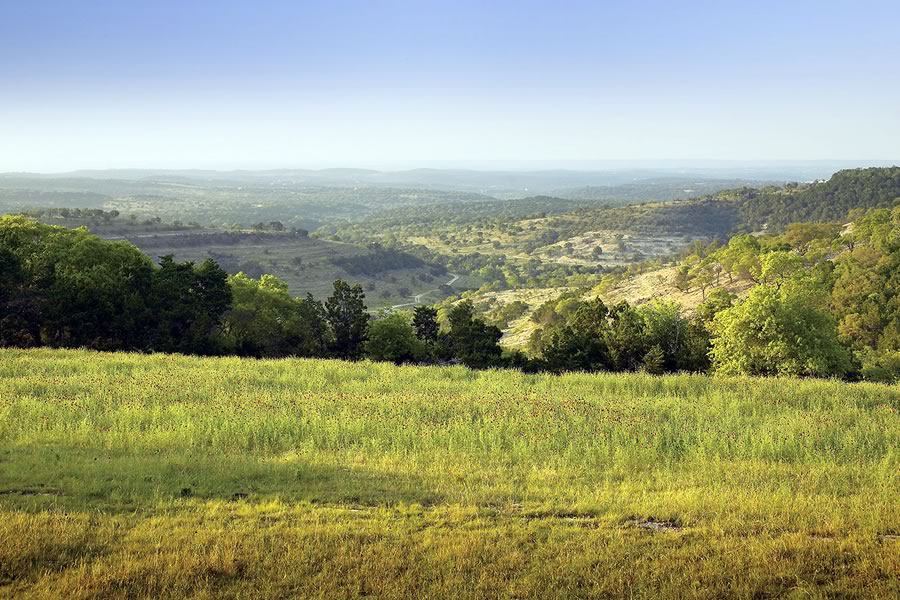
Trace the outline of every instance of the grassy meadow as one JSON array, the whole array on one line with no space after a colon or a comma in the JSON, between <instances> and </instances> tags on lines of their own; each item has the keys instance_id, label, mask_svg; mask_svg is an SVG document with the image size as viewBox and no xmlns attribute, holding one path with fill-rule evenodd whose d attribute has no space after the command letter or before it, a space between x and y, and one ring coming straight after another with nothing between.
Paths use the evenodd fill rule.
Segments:
<instances>
[{"instance_id":1,"label":"grassy meadow","mask_svg":"<svg viewBox=\"0 0 900 600\"><path fill-rule=\"evenodd\" d=\"M0 597L53 598L138 597L496 598L597 597L898 597L900 587L900 388L880 385L801 380L632 375L527 375L522 373L314 360L256 360L40 350L0 350Z\"/></svg>"}]
</instances>

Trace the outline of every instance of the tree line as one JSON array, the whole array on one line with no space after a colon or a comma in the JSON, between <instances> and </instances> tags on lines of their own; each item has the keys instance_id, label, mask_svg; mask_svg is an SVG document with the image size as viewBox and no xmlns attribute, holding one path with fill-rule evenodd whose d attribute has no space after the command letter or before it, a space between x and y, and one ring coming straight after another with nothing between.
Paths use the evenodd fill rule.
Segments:
<instances>
[{"instance_id":1,"label":"tree line","mask_svg":"<svg viewBox=\"0 0 900 600\"><path fill-rule=\"evenodd\" d=\"M256 279L241 273L230 276L210 258L201 263L177 262L167 255L157 265L127 241L104 241L83 228L72 229L42 224L18 215L0 217L0 345L23 347L79 347L109 351L120 350L259 357L306 357L389 360L396 362L460 362L476 368L501 365L500 330L475 318L473 306L465 302L449 312L449 329L443 332L437 323L437 313L420 306L413 320L401 314L373 320L366 309L362 287L337 280L332 295L323 302L311 297L293 298L284 282L268 274Z\"/></svg>"},{"instance_id":2,"label":"tree line","mask_svg":"<svg viewBox=\"0 0 900 600\"><path fill-rule=\"evenodd\" d=\"M584 301L579 294L565 295L540 307L531 317L541 326L531 339L531 350L557 369L598 370L634 369L711 371L735 374L835 377L888 382L900 381L900 197L892 209L851 210L850 223L797 223L789 225L781 235L737 235L725 243L698 244L677 264L673 284L684 291L700 290L704 302L688 317L677 304L662 302L636 307L621 305L611 307ZM742 301L726 289L728 285L743 283L751 288Z\"/></svg>"},{"instance_id":3,"label":"tree line","mask_svg":"<svg viewBox=\"0 0 900 600\"><path fill-rule=\"evenodd\" d=\"M163 257L157 265L126 241L104 241L81 228L75 230L41 224L20 216L0 216L0 345L27 347L40 346L271 357L287 356L375 360L422 364L460 363L473 368L518 368L528 371L578 371L715 372L737 374L811 376L890 381L900 380L900 207L854 212L852 228L832 223L793 224L781 236L735 236L726 244L698 244L676 269L676 285L703 289L705 299L692 313L667 300L634 307L623 301L613 306L579 292L568 293L539 307L531 316L539 327L530 341L529 354L501 349L502 330L478 317L471 301L441 307L417 306L413 311L374 316L368 314L362 287L337 280L328 299L292 298L285 283L274 276L229 275L210 259L198 264ZM723 284L743 279L753 284L748 295L739 301ZM490 320L500 324L506 315L498 313Z\"/></svg>"}]
</instances>

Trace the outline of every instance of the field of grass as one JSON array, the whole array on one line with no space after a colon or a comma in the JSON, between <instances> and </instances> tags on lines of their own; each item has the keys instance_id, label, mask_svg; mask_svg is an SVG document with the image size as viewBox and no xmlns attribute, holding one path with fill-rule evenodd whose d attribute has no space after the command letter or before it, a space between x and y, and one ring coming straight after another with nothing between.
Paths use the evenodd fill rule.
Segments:
<instances>
[{"instance_id":1,"label":"field of grass","mask_svg":"<svg viewBox=\"0 0 900 600\"><path fill-rule=\"evenodd\" d=\"M71 598L119 597L524 598L571 597L896 597L900 590L900 388L815 381L632 375L538 375L309 360L262 361L60 351L0 350L0 597Z\"/></svg>"}]
</instances>

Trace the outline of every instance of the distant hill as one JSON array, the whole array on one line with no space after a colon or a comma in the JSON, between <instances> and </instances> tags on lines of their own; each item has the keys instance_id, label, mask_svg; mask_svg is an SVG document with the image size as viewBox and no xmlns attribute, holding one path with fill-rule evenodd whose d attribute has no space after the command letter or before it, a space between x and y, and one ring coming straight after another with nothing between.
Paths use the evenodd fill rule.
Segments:
<instances>
[{"instance_id":1,"label":"distant hill","mask_svg":"<svg viewBox=\"0 0 900 600\"><path fill-rule=\"evenodd\" d=\"M839 171L826 181L804 186L789 185L779 189L764 189L756 193L745 194L740 201L742 225L747 229L753 230L763 228L779 231L792 222L845 220L849 211L855 209L887 208L900 198L900 167L895 166L886 168L872 168Z\"/></svg>"},{"instance_id":2,"label":"distant hill","mask_svg":"<svg viewBox=\"0 0 900 600\"><path fill-rule=\"evenodd\" d=\"M649 179L626 184L603 186L588 186L556 190L551 194L564 199L580 201L609 201L621 204L639 201L666 201L692 198L715 193L719 191L744 187L760 187L774 185L776 181L757 181L741 179L707 179L683 177Z\"/></svg>"},{"instance_id":3,"label":"distant hill","mask_svg":"<svg viewBox=\"0 0 900 600\"><path fill-rule=\"evenodd\" d=\"M644 233L726 238L733 234L764 230L779 232L790 223L799 222L846 220L850 210L892 207L900 196L900 167L842 170L826 181L799 184L795 183L760 188L746 187L721 191L698 198L666 202L646 203L628 206L585 207L553 217L548 227L560 230L563 237L599 230L617 230Z\"/></svg>"}]
</instances>

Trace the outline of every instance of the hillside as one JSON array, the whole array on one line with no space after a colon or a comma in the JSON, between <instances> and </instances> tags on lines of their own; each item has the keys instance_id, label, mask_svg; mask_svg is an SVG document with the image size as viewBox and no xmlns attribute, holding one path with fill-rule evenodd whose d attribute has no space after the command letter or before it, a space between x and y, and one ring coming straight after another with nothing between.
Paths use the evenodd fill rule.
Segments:
<instances>
[{"instance_id":1,"label":"hillside","mask_svg":"<svg viewBox=\"0 0 900 600\"><path fill-rule=\"evenodd\" d=\"M900 167L842 170L827 180L808 184L788 184L784 186L759 188L745 187L722 191L698 198L660 203L646 203L625 207L583 208L551 218L545 227L559 232L561 239L593 230L613 230L644 234L660 234L688 236L694 239L718 237L723 240L735 233L745 233L765 229L777 233L793 222L847 220L849 211L892 207L900 195Z\"/></svg>"},{"instance_id":2,"label":"hillside","mask_svg":"<svg viewBox=\"0 0 900 600\"><path fill-rule=\"evenodd\" d=\"M846 220L850 211L893 207L900 198L900 166L885 168L872 168L839 171L826 181L804 186L787 186L780 190L763 189L760 193L749 195L741 201L742 224L743 230L752 231L765 227L778 233L791 223L800 222Z\"/></svg>"},{"instance_id":3,"label":"hillside","mask_svg":"<svg viewBox=\"0 0 900 600\"><path fill-rule=\"evenodd\" d=\"M264 274L274 275L285 281L294 295L301 296L310 293L317 297L326 297L331 290L334 280L343 279L363 286L367 294L368 305L374 309L411 301L413 295L433 290L453 278L443 269L411 257L404 261L379 256L371 250L344 243L282 233L238 233L217 232L198 235L187 234L131 236L125 238L154 259L171 254L176 260L200 262L211 257L226 271L232 274L242 272L256 278ZM441 298L435 294L431 301Z\"/></svg>"},{"instance_id":4,"label":"hillside","mask_svg":"<svg viewBox=\"0 0 900 600\"><path fill-rule=\"evenodd\" d=\"M538 375L311 360L204 359L175 356L6 349L0 357L0 594L41 598L148 597L383 597L539 598L548 596L721 597L775 597L816 591L833 596L889 597L896 592L900 569L897 549L900 391L895 387L794 380L632 375Z\"/></svg>"},{"instance_id":5,"label":"hillside","mask_svg":"<svg viewBox=\"0 0 900 600\"><path fill-rule=\"evenodd\" d=\"M28 216L44 223L71 228L84 227L105 240L127 240L155 261L170 254L178 261L200 262L211 257L229 274L241 272L257 279L264 274L274 275L285 282L293 295L327 297L335 279L343 279L365 286L370 308L380 309L412 301L414 296L427 293L429 301L436 301L445 296L436 288L454 278L444 268L403 253L356 246L348 243L310 237L303 229L288 230L281 222L259 223L250 228L225 230L203 227L196 223L185 224L180 221L165 223L159 217L142 220L122 217L118 212L95 209L74 208L70 209L44 209L29 211ZM454 281L460 290L470 280L461 278Z\"/></svg>"},{"instance_id":6,"label":"hillside","mask_svg":"<svg viewBox=\"0 0 900 600\"><path fill-rule=\"evenodd\" d=\"M668 266L641 273L624 277L615 283L598 290L583 291L579 297L583 299L600 298L610 306L625 301L634 307L658 300L673 301L691 312L704 301L704 292L696 286L683 291L674 284L678 267ZM527 348L532 334L541 326L532 320L532 314L543 304L575 290L575 288L562 287L558 288L527 290L512 290L500 292L489 292L475 296L480 304L489 303L491 307L503 306L516 302L525 302L529 308L522 316L512 321L504 329L503 345L507 348L523 350ZM749 280L738 280L730 283L723 279L720 285L714 286L709 290L720 289L734 294L739 298L744 298L754 284Z\"/></svg>"},{"instance_id":7,"label":"hillside","mask_svg":"<svg viewBox=\"0 0 900 600\"><path fill-rule=\"evenodd\" d=\"M470 277L469 284L485 285L489 291L595 285L600 274L619 272L649 258L665 258L696 241L725 240L737 233L779 232L792 222L849 220L849 211L891 207L900 194L900 167L842 170L826 181L754 188L745 186L687 199L662 202L648 200L648 196L691 181L690 196L726 183L722 180L647 177L606 188L611 196L573 194L578 200L539 195L501 199L468 191L392 187L376 172L275 172L251 173L159 172L138 178L139 172L101 173L109 179L80 176L52 177L13 175L0 178L0 210L56 208L78 202L80 206L113 212L138 223L158 219L217 230L244 230L256 223L279 222L288 230L310 230L320 240L348 243L363 248L374 242L403 250L451 272ZM287 280L295 292L310 291L283 261L293 259L293 247L271 261L260 255L264 247L235 253L218 247L209 249L230 265L246 264L254 274L264 268ZM413 295L429 289L415 272L395 274L396 281L364 281L375 286L378 304L390 306L405 287ZM414 172L429 182L444 176L439 172ZM467 180L474 173L454 172L443 175ZM328 186L323 183L349 182L359 177L358 185ZM322 277L312 274L312 290L320 289ZM337 245L329 248L339 256L344 254Z\"/></svg>"},{"instance_id":8,"label":"hillside","mask_svg":"<svg viewBox=\"0 0 900 600\"><path fill-rule=\"evenodd\" d=\"M742 187L700 197L674 201L627 204L602 200L578 201L539 196L514 201L462 204L446 207L427 207L417 211L389 210L358 223L337 222L324 226L313 234L317 237L363 244L375 241L396 245L431 262L440 263L453 272L476 275L485 283L485 292L523 288L551 288L596 285L601 274L618 273L648 259L669 257L696 242L725 241L739 233L779 233L792 223L850 220L850 212L892 207L900 196L900 167L842 170L827 181L758 188Z\"/></svg>"}]
</instances>

